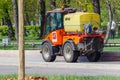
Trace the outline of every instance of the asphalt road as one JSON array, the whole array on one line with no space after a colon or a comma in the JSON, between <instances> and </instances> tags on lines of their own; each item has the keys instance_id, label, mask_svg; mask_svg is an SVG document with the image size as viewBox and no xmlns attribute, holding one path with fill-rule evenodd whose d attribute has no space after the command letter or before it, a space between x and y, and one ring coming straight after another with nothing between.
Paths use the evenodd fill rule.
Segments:
<instances>
[{"instance_id":1,"label":"asphalt road","mask_svg":"<svg viewBox=\"0 0 120 80\"><path fill-rule=\"evenodd\" d=\"M85 58L87 57L81 57L79 58L77 63L66 63L63 58L62 56L56 58L55 62L49 62L51 63L44 62L42 58L40 52L39 54L39 50L28 50L26 51L25 52L25 66L26 64L25 69L27 74L36 74L49 75L53 75L55 74L60 75L58 74L63 75L83 75L87 76L90 75L88 76L105 75L112 75L119 76L120 74L120 61L114 61L104 60L102 59L98 62L93 62L95 63L87 62L89 61ZM19 64L18 55L18 51L16 50L10 50L6 51L4 50L0 50L0 75L5 74L11 74L18 73L18 62Z\"/></svg>"}]
</instances>

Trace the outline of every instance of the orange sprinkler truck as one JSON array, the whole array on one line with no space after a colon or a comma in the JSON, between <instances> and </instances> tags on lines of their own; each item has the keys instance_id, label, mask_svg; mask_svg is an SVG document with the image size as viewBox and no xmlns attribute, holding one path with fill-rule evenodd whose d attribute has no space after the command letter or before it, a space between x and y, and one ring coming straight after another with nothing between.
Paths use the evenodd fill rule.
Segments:
<instances>
[{"instance_id":1,"label":"orange sprinkler truck","mask_svg":"<svg viewBox=\"0 0 120 80\"><path fill-rule=\"evenodd\" d=\"M47 12L45 21L44 30L44 40L42 43L42 55L43 59L47 62L51 62L55 60L57 55L63 55L66 62L76 62L79 56L87 56L88 60L91 62L93 62L98 61L101 55L103 50L104 38L105 34L104 34L98 30L100 30L100 17L99 15L95 13L81 12L76 12L76 9L72 8L65 8L63 9L60 8Z\"/></svg>"}]
</instances>

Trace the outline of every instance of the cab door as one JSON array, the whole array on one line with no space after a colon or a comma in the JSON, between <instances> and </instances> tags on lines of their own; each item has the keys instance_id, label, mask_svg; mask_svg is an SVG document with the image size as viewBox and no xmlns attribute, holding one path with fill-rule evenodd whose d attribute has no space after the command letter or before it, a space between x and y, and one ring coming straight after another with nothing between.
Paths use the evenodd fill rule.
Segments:
<instances>
[{"instance_id":1,"label":"cab door","mask_svg":"<svg viewBox=\"0 0 120 80\"><path fill-rule=\"evenodd\" d=\"M46 20L45 36L46 34L45 40L49 40L55 45L62 45L63 41L64 30L63 27L63 13L57 12L52 12L51 14L50 12Z\"/></svg>"}]
</instances>

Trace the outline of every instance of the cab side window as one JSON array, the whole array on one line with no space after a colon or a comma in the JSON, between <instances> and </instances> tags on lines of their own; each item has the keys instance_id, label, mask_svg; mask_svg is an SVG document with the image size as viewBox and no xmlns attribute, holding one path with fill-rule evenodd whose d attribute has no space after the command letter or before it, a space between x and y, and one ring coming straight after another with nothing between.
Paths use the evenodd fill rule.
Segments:
<instances>
[{"instance_id":1,"label":"cab side window","mask_svg":"<svg viewBox=\"0 0 120 80\"><path fill-rule=\"evenodd\" d=\"M51 13L50 16L50 21L51 31L52 31L56 30L57 26L57 22L56 13Z\"/></svg>"},{"instance_id":2,"label":"cab side window","mask_svg":"<svg viewBox=\"0 0 120 80\"><path fill-rule=\"evenodd\" d=\"M54 12L56 13L50 13L47 17L46 22L45 35L46 35L55 30L63 28L63 14L62 13L58 13Z\"/></svg>"},{"instance_id":3,"label":"cab side window","mask_svg":"<svg viewBox=\"0 0 120 80\"><path fill-rule=\"evenodd\" d=\"M62 13L57 13L57 25L58 29L63 28L63 17Z\"/></svg>"}]
</instances>

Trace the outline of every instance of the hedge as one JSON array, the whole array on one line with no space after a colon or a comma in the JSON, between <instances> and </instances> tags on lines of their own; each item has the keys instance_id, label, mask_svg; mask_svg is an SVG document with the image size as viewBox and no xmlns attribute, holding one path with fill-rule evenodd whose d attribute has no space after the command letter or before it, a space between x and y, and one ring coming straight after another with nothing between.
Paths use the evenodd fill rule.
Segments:
<instances>
[{"instance_id":1,"label":"hedge","mask_svg":"<svg viewBox=\"0 0 120 80\"><path fill-rule=\"evenodd\" d=\"M38 26L25 26L25 36L38 37L40 33L40 27ZM7 36L8 34L8 26L0 26L0 36ZM13 28L15 32L15 27L13 27Z\"/></svg>"},{"instance_id":2,"label":"hedge","mask_svg":"<svg viewBox=\"0 0 120 80\"><path fill-rule=\"evenodd\" d=\"M38 37L40 33L40 27L38 26L25 26L25 36L36 37ZM0 26L0 36L8 36L8 26ZM103 22L101 25L101 28L106 28L107 22ZM120 28L120 24L118 24L119 30ZM15 32L15 27L13 27L13 28Z\"/></svg>"},{"instance_id":3,"label":"hedge","mask_svg":"<svg viewBox=\"0 0 120 80\"><path fill-rule=\"evenodd\" d=\"M4 36L8 35L8 27L6 26L0 26L0 35Z\"/></svg>"}]
</instances>

